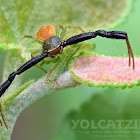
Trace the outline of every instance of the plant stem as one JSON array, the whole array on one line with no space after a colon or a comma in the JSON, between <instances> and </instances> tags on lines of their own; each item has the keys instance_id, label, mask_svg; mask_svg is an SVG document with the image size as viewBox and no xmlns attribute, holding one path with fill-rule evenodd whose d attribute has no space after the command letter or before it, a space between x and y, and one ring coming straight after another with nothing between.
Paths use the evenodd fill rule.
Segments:
<instances>
[{"instance_id":1,"label":"plant stem","mask_svg":"<svg viewBox=\"0 0 140 140\"><path fill-rule=\"evenodd\" d=\"M6 128L4 131L4 128L1 130L2 132L0 136L0 139L3 140L10 140L13 129L13 128L18 117L21 112L27 107L42 96L50 94L52 92L52 88L48 88L50 87L46 85L46 77L44 77L42 78L36 82L32 84L22 92L21 92L19 96L16 97L14 101L6 111L7 115L6 116L7 123L8 122L9 127L8 131ZM78 86L76 85L80 84L74 80L69 71L68 71L66 72L65 72L54 82L53 87L54 87L53 91L58 91L66 88Z\"/></svg>"}]
</instances>

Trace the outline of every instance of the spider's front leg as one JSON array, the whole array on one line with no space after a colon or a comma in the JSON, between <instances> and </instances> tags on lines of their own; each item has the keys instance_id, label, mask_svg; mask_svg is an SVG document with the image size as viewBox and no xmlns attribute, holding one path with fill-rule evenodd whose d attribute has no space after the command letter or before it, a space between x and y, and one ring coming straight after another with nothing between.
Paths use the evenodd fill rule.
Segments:
<instances>
[{"instance_id":1,"label":"spider's front leg","mask_svg":"<svg viewBox=\"0 0 140 140\"><path fill-rule=\"evenodd\" d=\"M107 32L103 30L98 30L94 32L90 32L77 35L72 37L68 39L63 41L61 44L61 45L63 48L67 46L68 45L76 44L77 43L87 40L94 38L97 38L95 37L99 36L112 39L121 39L126 40L127 45L128 49L129 61L129 67L131 64L131 58L132 56L133 64L133 69L135 69L135 65L133 52L131 48L131 46L129 42L128 36L126 32L118 31L113 31Z\"/></svg>"},{"instance_id":2,"label":"spider's front leg","mask_svg":"<svg viewBox=\"0 0 140 140\"><path fill-rule=\"evenodd\" d=\"M12 73L8 76L8 78L0 87L0 97L1 97L11 84L15 78L16 76L21 74L38 63L44 59L44 58L48 57L48 53L46 52L45 52L41 54L28 61L24 64L16 71ZM7 128L8 128L7 124L6 124L2 110L1 103L0 106L0 113L2 117L2 119L6 127ZM0 123L2 126L2 122L0 119Z\"/></svg>"},{"instance_id":3,"label":"spider's front leg","mask_svg":"<svg viewBox=\"0 0 140 140\"><path fill-rule=\"evenodd\" d=\"M96 35L107 38L114 39L121 39L126 40L126 43L128 48L129 62L129 67L131 64L131 58L132 56L133 65L133 69L135 69L135 65L133 51L132 51L130 43L128 37L127 33L122 31L113 31L107 32L103 30L99 30L95 32L95 36Z\"/></svg>"},{"instance_id":4,"label":"spider's front leg","mask_svg":"<svg viewBox=\"0 0 140 140\"><path fill-rule=\"evenodd\" d=\"M19 75L25 71L32 67L41 61L45 58L48 57L48 53L45 52L41 54L28 61L24 64L18 69L14 72L9 75L7 80L1 85L0 86L0 97L1 97L11 84L17 75Z\"/></svg>"}]
</instances>

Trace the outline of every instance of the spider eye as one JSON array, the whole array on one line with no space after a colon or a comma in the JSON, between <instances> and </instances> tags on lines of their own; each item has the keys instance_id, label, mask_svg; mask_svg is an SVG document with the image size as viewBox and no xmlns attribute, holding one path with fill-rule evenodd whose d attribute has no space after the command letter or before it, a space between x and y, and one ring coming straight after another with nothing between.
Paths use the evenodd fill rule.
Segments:
<instances>
[{"instance_id":1,"label":"spider eye","mask_svg":"<svg viewBox=\"0 0 140 140\"><path fill-rule=\"evenodd\" d=\"M37 38L42 41L44 41L54 36L55 34L55 30L54 26L50 25L46 25L42 27L41 27L38 32L37 34Z\"/></svg>"}]
</instances>

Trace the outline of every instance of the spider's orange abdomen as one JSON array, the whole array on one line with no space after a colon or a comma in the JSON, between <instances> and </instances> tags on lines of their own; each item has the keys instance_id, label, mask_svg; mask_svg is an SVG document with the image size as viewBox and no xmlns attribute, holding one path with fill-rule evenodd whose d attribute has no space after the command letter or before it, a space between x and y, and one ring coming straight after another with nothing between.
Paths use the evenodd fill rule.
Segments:
<instances>
[{"instance_id":1,"label":"spider's orange abdomen","mask_svg":"<svg viewBox=\"0 0 140 140\"><path fill-rule=\"evenodd\" d=\"M55 34L55 30L54 26L50 25L46 25L42 27L41 27L38 32L37 34L37 38L42 41L44 41L54 36Z\"/></svg>"}]
</instances>

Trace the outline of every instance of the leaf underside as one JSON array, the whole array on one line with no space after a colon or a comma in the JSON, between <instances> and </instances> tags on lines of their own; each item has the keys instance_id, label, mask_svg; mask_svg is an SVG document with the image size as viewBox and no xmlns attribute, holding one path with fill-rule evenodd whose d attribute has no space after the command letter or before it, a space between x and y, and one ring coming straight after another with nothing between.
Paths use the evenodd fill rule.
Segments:
<instances>
[{"instance_id":1,"label":"leaf underside","mask_svg":"<svg viewBox=\"0 0 140 140\"><path fill-rule=\"evenodd\" d=\"M77 80L82 83L88 84L88 85L92 86L107 87L105 86L116 87L120 87L124 88L127 87L131 87L140 85L140 58L135 58L135 63L136 67L134 71L131 65L131 67L128 66L128 62L129 60L128 58L114 57L107 56L93 55L84 55L79 58L74 60L71 64L71 72L75 78Z\"/></svg>"}]
</instances>

